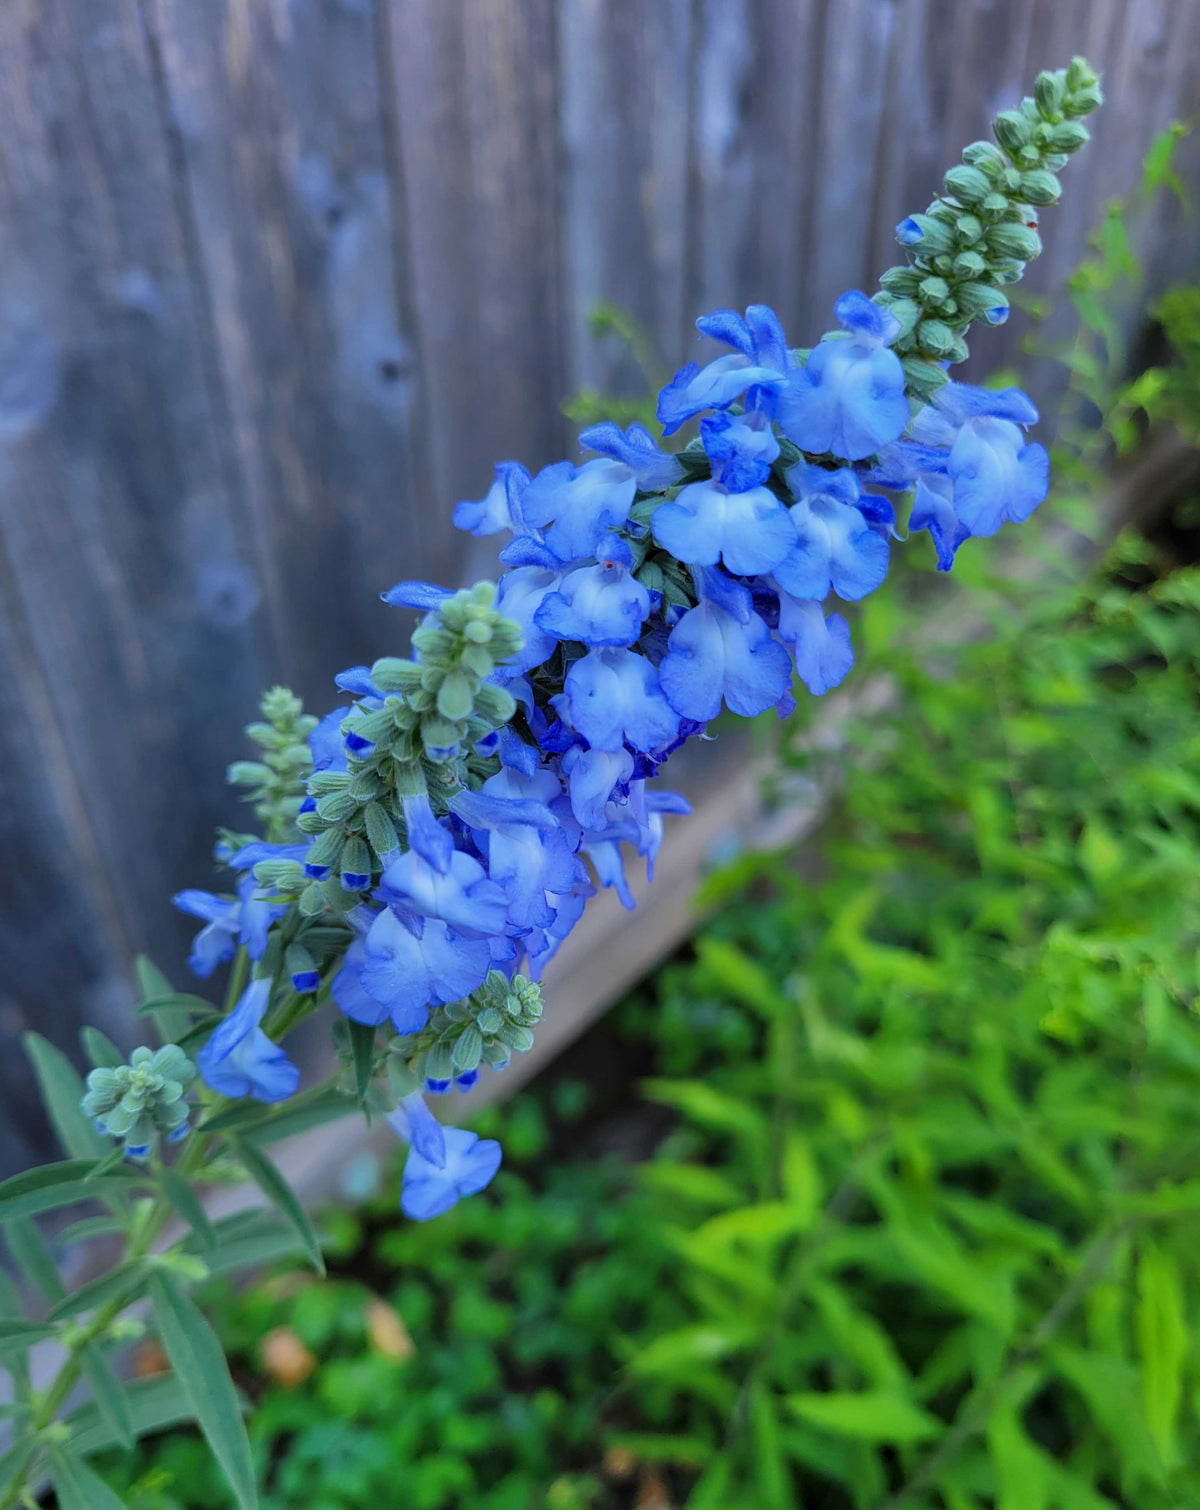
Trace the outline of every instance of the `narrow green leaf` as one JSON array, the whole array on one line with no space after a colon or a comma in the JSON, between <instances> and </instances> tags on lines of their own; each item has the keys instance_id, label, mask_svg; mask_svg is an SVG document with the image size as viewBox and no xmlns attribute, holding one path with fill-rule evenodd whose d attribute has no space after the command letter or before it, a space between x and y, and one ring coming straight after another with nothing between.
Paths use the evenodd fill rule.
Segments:
<instances>
[{"instance_id":1,"label":"narrow green leaf","mask_svg":"<svg viewBox=\"0 0 1200 1510\"><path fill-rule=\"evenodd\" d=\"M130 1383L124 1387L124 1398L131 1430L136 1437L190 1420L194 1414L191 1402L175 1374L163 1374ZM73 1449L82 1457L120 1443L107 1414L100 1409L96 1400L90 1400L65 1418Z\"/></svg>"},{"instance_id":2,"label":"narrow green leaf","mask_svg":"<svg viewBox=\"0 0 1200 1510\"><path fill-rule=\"evenodd\" d=\"M144 1257L127 1261L87 1282L77 1290L65 1296L54 1305L48 1314L48 1320L56 1321L79 1314L123 1297L125 1305L132 1301L144 1288L150 1272L150 1264Z\"/></svg>"},{"instance_id":3,"label":"narrow green leaf","mask_svg":"<svg viewBox=\"0 0 1200 1510\"><path fill-rule=\"evenodd\" d=\"M90 1159L71 1159L25 1171L0 1183L0 1222L9 1222L16 1218L32 1215L98 1196L103 1193L124 1191L133 1183L145 1179L145 1174L131 1170L126 1164L116 1167L100 1178L86 1184L87 1177L94 1169L95 1161Z\"/></svg>"},{"instance_id":4,"label":"narrow green leaf","mask_svg":"<svg viewBox=\"0 0 1200 1510\"><path fill-rule=\"evenodd\" d=\"M104 1158L98 1160L93 1168L85 1178L85 1183L91 1183L107 1174L122 1164L125 1158L125 1151L123 1146L119 1144L112 1148Z\"/></svg>"},{"instance_id":5,"label":"narrow green leaf","mask_svg":"<svg viewBox=\"0 0 1200 1510\"><path fill-rule=\"evenodd\" d=\"M783 1017L794 1010L762 966L733 944L711 936L703 936L696 940L696 951L703 973L711 978L726 994L768 1020Z\"/></svg>"},{"instance_id":6,"label":"narrow green leaf","mask_svg":"<svg viewBox=\"0 0 1200 1510\"><path fill-rule=\"evenodd\" d=\"M1182 1282L1174 1260L1145 1237L1139 1251L1136 1323L1142 1367L1142 1391L1149 1428L1165 1467L1172 1468L1179 1459L1177 1427L1182 1397L1184 1364L1190 1347Z\"/></svg>"},{"instance_id":7,"label":"narrow green leaf","mask_svg":"<svg viewBox=\"0 0 1200 1510\"><path fill-rule=\"evenodd\" d=\"M293 1227L281 1221L273 1208L239 1213L214 1225L218 1244L215 1250L206 1249L194 1232L179 1246L185 1251L203 1256L211 1274L218 1275L258 1266L286 1257L297 1257L303 1247Z\"/></svg>"},{"instance_id":8,"label":"narrow green leaf","mask_svg":"<svg viewBox=\"0 0 1200 1510\"><path fill-rule=\"evenodd\" d=\"M375 1027L350 1019L348 1024L354 1064L357 1100L360 1106L364 1105L373 1067L376 1035Z\"/></svg>"},{"instance_id":9,"label":"narrow green leaf","mask_svg":"<svg viewBox=\"0 0 1200 1510\"><path fill-rule=\"evenodd\" d=\"M127 1449L133 1446L135 1438L132 1418L124 1387L108 1363L97 1344L91 1343L79 1351L81 1368L91 1387L93 1397L101 1417L110 1428L117 1443Z\"/></svg>"},{"instance_id":10,"label":"narrow green leaf","mask_svg":"<svg viewBox=\"0 0 1200 1510\"><path fill-rule=\"evenodd\" d=\"M274 1164L255 1145L240 1139L235 1144L236 1153L260 1189L290 1223L298 1234L317 1273L325 1274L325 1266L319 1243L309 1220L297 1196Z\"/></svg>"},{"instance_id":11,"label":"narrow green leaf","mask_svg":"<svg viewBox=\"0 0 1200 1510\"><path fill-rule=\"evenodd\" d=\"M64 1152L73 1158L97 1158L106 1153L110 1146L109 1140L98 1132L83 1112L80 1104L85 1089L82 1079L65 1055L37 1033L27 1032L21 1036L23 1045L33 1067L43 1102Z\"/></svg>"},{"instance_id":12,"label":"narrow green leaf","mask_svg":"<svg viewBox=\"0 0 1200 1510\"><path fill-rule=\"evenodd\" d=\"M49 1465L61 1510L124 1510L123 1501L74 1454L53 1448L49 1455Z\"/></svg>"},{"instance_id":13,"label":"narrow green leaf","mask_svg":"<svg viewBox=\"0 0 1200 1510\"><path fill-rule=\"evenodd\" d=\"M138 956L134 964L141 996L144 1002L156 999L164 1000L175 994L169 981L146 956ZM186 1011L164 1005L156 1010L155 1021L162 1042L173 1042L190 1028L190 1014ZM205 1010L211 1010L212 1003L205 1003Z\"/></svg>"},{"instance_id":14,"label":"narrow green leaf","mask_svg":"<svg viewBox=\"0 0 1200 1510\"><path fill-rule=\"evenodd\" d=\"M126 1231L126 1223L115 1217L101 1216L85 1218L70 1224L56 1235L56 1241L64 1246L87 1241L95 1237Z\"/></svg>"},{"instance_id":15,"label":"narrow green leaf","mask_svg":"<svg viewBox=\"0 0 1200 1510\"><path fill-rule=\"evenodd\" d=\"M750 1386L748 1403L755 1476L759 1502L765 1510L794 1510L796 1503L793 1484L782 1439L773 1396L761 1382L755 1381Z\"/></svg>"},{"instance_id":16,"label":"narrow green leaf","mask_svg":"<svg viewBox=\"0 0 1200 1510\"><path fill-rule=\"evenodd\" d=\"M198 1131L204 1133L235 1131L246 1137L252 1137L256 1143L275 1141L358 1110L356 1099L343 1093L333 1084L324 1084L291 1098L287 1102L272 1106L242 1102L215 1114L199 1125Z\"/></svg>"},{"instance_id":17,"label":"narrow green leaf","mask_svg":"<svg viewBox=\"0 0 1200 1510\"><path fill-rule=\"evenodd\" d=\"M938 1435L945 1429L942 1422L901 1395L880 1389L857 1392L798 1393L787 1396L788 1407L807 1424L859 1441L888 1443L906 1443L926 1440Z\"/></svg>"},{"instance_id":18,"label":"narrow green leaf","mask_svg":"<svg viewBox=\"0 0 1200 1510\"><path fill-rule=\"evenodd\" d=\"M125 1056L112 1040L99 1030L89 1025L84 1025L80 1034L82 1046L93 1067L115 1068L125 1063Z\"/></svg>"},{"instance_id":19,"label":"narrow green leaf","mask_svg":"<svg viewBox=\"0 0 1200 1510\"><path fill-rule=\"evenodd\" d=\"M237 1397L220 1342L203 1316L173 1278L160 1271L151 1276L150 1289L156 1327L170 1362L193 1407L197 1421L228 1480L241 1510L257 1510L257 1496L250 1448Z\"/></svg>"},{"instance_id":20,"label":"narrow green leaf","mask_svg":"<svg viewBox=\"0 0 1200 1510\"><path fill-rule=\"evenodd\" d=\"M52 1304L66 1294L66 1288L49 1249L34 1222L29 1218L20 1218L9 1222L6 1231L6 1241L15 1261L26 1276Z\"/></svg>"},{"instance_id":21,"label":"narrow green leaf","mask_svg":"<svg viewBox=\"0 0 1200 1510\"><path fill-rule=\"evenodd\" d=\"M0 1319L0 1355L23 1351L37 1342L55 1335L55 1330L52 1326L20 1320Z\"/></svg>"},{"instance_id":22,"label":"narrow green leaf","mask_svg":"<svg viewBox=\"0 0 1200 1510\"><path fill-rule=\"evenodd\" d=\"M216 1247L217 1237L213 1225L191 1185L172 1168L163 1168L158 1177L164 1193L176 1211L198 1236L203 1246L209 1249Z\"/></svg>"},{"instance_id":23,"label":"narrow green leaf","mask_svg":"<svg viewBox=\"0 0 1200 1510\"><path fill-rule=\"evenodd\" d=\"M159 1016L164 1013L186 1013L190 1027L191 1013L196 1012L212 1013L214 1003L191 993L173 992L151 998L141 1003L137 1009L137 1016Z\"/></svg>"}]
</instances>

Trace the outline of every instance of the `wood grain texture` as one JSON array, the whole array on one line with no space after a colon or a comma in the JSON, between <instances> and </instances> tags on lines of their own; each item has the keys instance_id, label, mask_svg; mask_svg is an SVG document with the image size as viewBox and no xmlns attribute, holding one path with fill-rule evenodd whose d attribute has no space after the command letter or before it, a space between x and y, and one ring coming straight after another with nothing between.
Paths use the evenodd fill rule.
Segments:
<instances>
[{"instance_id":1,"label":"wood grain texture","mask_svg":"<svg viewBox=\"0 0 1200 1510\"><path fill-rule=\"evenodd\" d=\"M5 975L21 991L18 1014L68 1047L82 1013L102 1017L121 995L125 962L150 937L177 938L168 898L180 870L203 867L211 839L195 822L197 807L218 801L222 767L237 746L236 724L267 671L255 613L260 590L236 502L230 492L205 376L194 289L175 213L168 163L139 15L131 0L101 0L71 17L64 8L21 3L5 9L0 27L0 523L5 561L5 655L19 658L1 674L22 705L5 724L9 741L34 741L3 773L21 787L6 805L18 829L12 854L34 853L27 872L9 870L14 890L47 886L13 903ZM6 1054L0 1075L16 1100L24 1077L20 1054ZM28 915L35 896L44 921L38 927Z\"/></svg>"},{"instance_id":2,"label":"wood grain texture","mask_svg":"<svg viewBox=\"0 0 1200 1510\"><path fill-rule=\"evenodd\" d=\"M377 592L402 575L456 581L486 568L489 548L454 536L450 507L485 490L494 460L513 455L535 468L574 450L559 404L578 385L632 391L638 374L588 331L588 311L604 299L626 307L646 327L664 371L706 354L692 323L707 308L772 302L798 344L828 328L833 297L848 285L869 288L896 257L895 222L927 203L963 146L1049 67L1082 50L1107 73L1095 142L1067 169L1064 205L1045 214L1047 254L1031 267L1030 290L1058 295L1107 199L1131 189L1154 131L1200 106L1200 4L1187 0L249 0L6 0L0 18L0 835L10 862L0 929L0 1033L33 1021L65 1044L85 1014L121 1032L129 952L148 945L178 975L187 928L168 908L173 889L207 882L211 828L240 816L220 778L263 684L287 677L323 710L336 669L402 647L410 622L378 604ZM1200 221L1165 201L1136 236L1151 293L1196 270ZM10 1096L0 1161L38 1146L11 1054L0 1065L0 1095ZM1030 324L1019 312L1003 330L979 336L977 372L1016 357ZM1200 190L1200 133L1180 149L1180 168ZM1050 402L1061 376L1044 363L1029 378L1035 396Z\"/></svg>"}]
</instances>

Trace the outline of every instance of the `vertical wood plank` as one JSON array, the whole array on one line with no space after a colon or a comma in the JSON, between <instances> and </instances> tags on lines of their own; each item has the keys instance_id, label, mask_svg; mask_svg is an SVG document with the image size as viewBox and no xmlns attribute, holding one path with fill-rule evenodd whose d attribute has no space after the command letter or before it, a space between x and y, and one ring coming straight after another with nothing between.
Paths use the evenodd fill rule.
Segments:
<instances>
[{"instance_id":1,"label":"vertical wood plank","mask_svg":"<svg viewBox=\"0 0 1200 1510\"><path fill-rule=\"evenodd\" d=\"M149 25L159 54L166 106L177 129L183 188L208 297L226 413L279 634L282 674L307 697L327 697L334 671L365 654L394 626L375 601L403 565L416 576L432 568L447 533L427 506L428 474L421 452L418 379L411 338L399 325L393 231L395 209L388 181L371 5L330 0L188 2L184 0L147 0Z\"/></svg>"},{"instance_id":2,"label":"vertical wood plank","mask_svg":"<svg viewBox=\"0 0 1200 1510\"><path fill-rule=\"evenodd\" d=\"M5 573L4 680L21 705L6 721L8 738L28 747L3 764L5 827L27 868L7 913L6 984L20 1016L73 1050L74 1026L119 998L131 949L183 939L168 896L187 874L205 870L212 834L196 818L223 800L222 769L238 745L230 708L249 711L266 663L256 610L261 591L214 422L185 249L176 219L167 158L138 11L132 0L98 0L77 14L20 0L0 17L0 525ZM21 1104L22 1056L13 1053L0 1066L6 1096Z\"/></svg>"},{"instance_id":3,"label":"vertical wood plank","mask_svg":"<svg viewBox=\"0 0 1200 1510\"><path fill-rule=\"evenodd\" d=\"M562 352L556 6L551 0L388 0L387 9L396 94L394 115L408 198L413 274L424 358L436 405L431 415L436 484L430 505L445 517L456 498L481 495L490 482L492 462L513 455L534 468L562 456L568 429L559 409L568 387Z\"/></svg>"},{"instance_id":4,"label":"vertical wood plank","mask_svg":"<svg viewBox=\"0 0 1200 1510\"><path fill-rule=\"evenodd\" d=\"M692 0L667 0L650 8L631 0L563 0L559 9L559 93L564 185L562 200L566 361L570 390L586 385L606 393L637 392L639 375L624 354L591 337L587 318L597 303L612 302L631 313L651 338L659 364L670 371L683 362L679 340L695 311L684 310L684 284Z\"/></svg>"}]
</instances>

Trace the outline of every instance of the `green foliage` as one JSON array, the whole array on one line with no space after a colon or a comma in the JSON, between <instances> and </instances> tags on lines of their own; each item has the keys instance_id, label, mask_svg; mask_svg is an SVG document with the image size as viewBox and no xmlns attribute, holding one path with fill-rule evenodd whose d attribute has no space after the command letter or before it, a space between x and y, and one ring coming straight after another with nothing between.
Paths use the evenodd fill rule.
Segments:
<instances>
[{"instance_id":1,"label":"green foliage","mask_svg":"<svg viewBox=\"0 0 1200 1510\"><path fill-rule=\"evenodd\" d=\"M668 1486L675 1504L840 1510L1174 1506L1200 1500L1199 1364L1190 1340L1200 1317L1200 1203L1194 1111L1200 1090L1196 963L1200 949L1200 569L1168 570L1143 541L1124 539L1088 587L1014 594L994 615L1004 630L923 668L896 650L876 650L866 670L896 683L896 713L846 731L854 757L823 847L823 882L803 880L788 856L746 856L709 880L718 919L604 1030L673 1124L652 1158L634 1170L592 1158L547 1160L548 1142L569 1143L579 1098L549 1085L496 1114L515 1162L485 1196L426 1228L392 1224L394 1189L362 1220L331 1216L333 1281L265 1285L223 1303L218 1313L239 1381L258 1399L249 1430L270 1510L352 1510L402 1483L418 1507L621 1506L651 1480ZM179 1434L113 1473L128 1505L147 1510L226 1503L201 1443ZM300 1381L279 1378L269 1347L285 1334L317 1365ZM394 1306L412 1346L398 1350L378 1335L372 1288ZM790 759L811 774L826 757L797 749Z\"/></svg>"}]
</instances>

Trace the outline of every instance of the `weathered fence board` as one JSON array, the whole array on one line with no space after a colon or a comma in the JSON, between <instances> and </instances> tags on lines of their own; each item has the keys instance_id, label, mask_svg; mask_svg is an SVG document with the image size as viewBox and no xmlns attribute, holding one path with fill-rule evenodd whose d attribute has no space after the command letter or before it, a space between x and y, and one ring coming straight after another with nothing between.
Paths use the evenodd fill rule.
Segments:
<instances>
[{"instance_id":1,"label":"weathered fence board","mask_svg":"<svg viewBox=\"0 0 1200 1510\"><path fill-rule=\"evenodd\" d=\"M642 322L664 371L698 352L690 322L703 308L770 301L799 341L828 327L832 296L894 260L894 222L929 201L947 164L1037 72L1081 49L1106 70L1109 100L1092 147L1071 169L1065 206L1046 215L1048 252L1029 279L1033 292L1059 292L1105 200L1133 184L1152 132L1200 105L1200 5L1188 0L358 0L8 0L0 14L0 836L6 858L0 1033L34 1022L68 1045L81 1016L121 1012L129 951L148 945L177 974L186 930L166 900L180 884L204 884L211 826L238 817L220 781L261 685L285 676L322 706L333 670L399 646L407 625L375 599L398 576L459 577L485 554L450 531L452 502L483 492L493 460L512 455L538 467L571 444L560 401L581 384L627 390L637 374L587 326L590 307L611 299ZM1167 205L1145 223L1138 242L1156 290L1197 265L1200 222ZM34 1146L18 1056L0 1059L0 1168L23 1162ZM986 339L989 365L1015 357L1025 325L1020 316ZM1183 148L1185 174L1200 180L1200 137Z\"/></svg>"}]
</instances>

